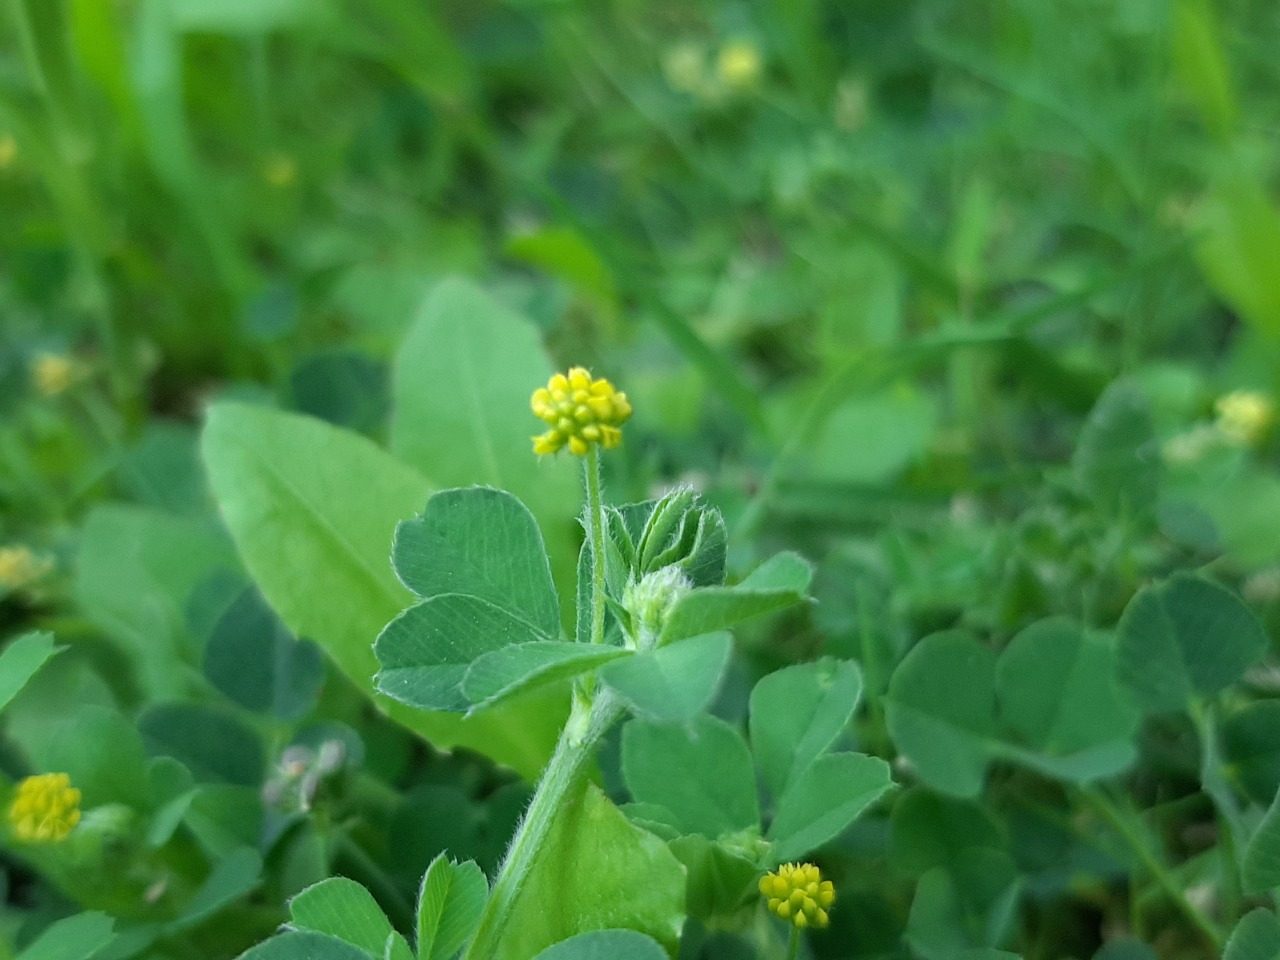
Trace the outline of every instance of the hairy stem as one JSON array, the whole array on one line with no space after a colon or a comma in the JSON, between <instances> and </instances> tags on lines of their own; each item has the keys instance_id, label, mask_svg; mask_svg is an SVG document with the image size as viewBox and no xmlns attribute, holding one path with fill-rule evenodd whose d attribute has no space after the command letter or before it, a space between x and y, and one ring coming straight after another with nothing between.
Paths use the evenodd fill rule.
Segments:
<instances>
[{"instance_id":1,"label":"hairy stem","mask_svg":"<svg viewBox=\"0 0 1280 960\"><path fill-rule=\"evenodd\" d=\"M587 515L592 554L592 581L591 642L597 644L603 642L605 609L605 570L604 513L601 489L600 468L598 449L593 444L584 460L585 485L587 496Z\"/></svg>"},{"instance_id":2,"label":"hairy stem","mask_svg":"<svg viewBox=\"0 0 1280 960\"><path fill-rule=\"evenodd\" d=\"M621 715L623 706L609 691L603 690L592 701L576 698L574 708L498 872L475 935L464 956L464 960L489 960L496 955L498 944L518 898L526 883L558 813L573 788L579 781L593 748L600 738Z\"/></svg>"}]
</instances>

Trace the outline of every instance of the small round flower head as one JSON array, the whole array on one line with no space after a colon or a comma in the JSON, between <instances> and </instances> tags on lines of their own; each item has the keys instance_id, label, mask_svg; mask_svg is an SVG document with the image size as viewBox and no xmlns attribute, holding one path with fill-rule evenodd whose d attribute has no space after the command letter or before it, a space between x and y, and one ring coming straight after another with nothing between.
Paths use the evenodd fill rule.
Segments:
<instances>
[{"instance_id":1,"label":"small round flower head","mask_svg":"<svg viewBox=\"0 0 1280 960\"><path fill-rule=\"evenodd\" d=\"M54 396L63 392L75 381L78 371L75 362L64 354L40 353L35 356L30 365L31 377L38 391L46 396Z\"/></svg>"},{"instance_id":2,"label":"small round flower head","mask_svg":"<svg viewBox=\"0 0 1280 960\"><path fill-rule=\"evenodd\" d=\"M724 45L719 52L716 65L719 78L730 89L742 89L752 86L758 80L762 70L762 61L760 53L755 44L745 40L735 40Z\"/></svg>"},{"instance_id":3,"label":"small round flower head","mask_svg":"<svg viewBox=\"0 0 1280 960\"><path fill-rule=\"evenodd\" d=\"M52 567L51 561L46 558L37 558L27 546L0 547L0 589L13 591L20 590L30 586L43 577Z\"/></svg>"},{"instance_id":4,"label":"small round flower head","mask_svg":"<svg viewBox=\"0 0 1280 960\"><path fill-rule=\"evenodd\" d=\"M547 386L534 391L531 401L532 411L552 429L533 438L533 450L538 455L553 454L566 447L575 455L584 457L595 443L608 449L617 446L621 440L621 425L630 417L632 410L625 394L616 390L607 379L592 379L586 368L574 367L565 374L553 374Z\"/></svg>"},{"instance_id":5,"label":"small round flower head","mask_svg":"<svg viewBox=\"0 0 1280 960\"><path fill-rule=\"evenodd\" d=\"M81 815L79 807L81 792L70 784L69 776L64 773L47 773L26 778L17 785L9 810L9 819L15 835L22 841L38 843L62 841L79 822Z\"/></svg>"},{"instance_id":6,"label":"small round flower head","mask_svg":"<svg viewBox=\"0 0 1280 960\"><path fill-rule=\"evenodd\" d=\"M832 881L823 880L817 866L810 863L789 863L781 866L774 872L766 874L759 882L760 893L766 898L769 910L777 916L799 928L824 927L829 923L829 911L835 898Z\"/></svg>"},{"instance_id":7,"label":"small round flower head","mask_svg":"<svg viewBox=\"0 0 1280 960\"><path fill-rule=\"evenodd\" d=\"M1217 400L1215 407L1217 414L1216 426L1229 440L1243 446L1251 446L1260 441L1270 428L1275 416L1275 408L1270 398L1261 392L1241 390L1224 395Z\"/></svg>"}]
</instances>

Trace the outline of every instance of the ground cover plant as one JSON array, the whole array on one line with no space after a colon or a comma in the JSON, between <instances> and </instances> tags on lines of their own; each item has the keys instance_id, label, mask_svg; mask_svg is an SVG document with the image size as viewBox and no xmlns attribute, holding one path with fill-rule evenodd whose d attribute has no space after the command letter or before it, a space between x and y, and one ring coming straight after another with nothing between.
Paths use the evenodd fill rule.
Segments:
<instances>
[{"instance_id":1,"label":"ground cover plant","mask_svg":"<svg viewBox=\"0 0 1280 960\"><path fill-rule=\"evenodd\" d=\"M1276 423L1280 324L1280 18L1264 0L742 0L442 0L11 0L0 19L0 924L0 960L781 960L795 958L1276 960L1280 955L1280 699L1273 638L1280 623L1280 480Z\"/></svg>"}]
</instances>

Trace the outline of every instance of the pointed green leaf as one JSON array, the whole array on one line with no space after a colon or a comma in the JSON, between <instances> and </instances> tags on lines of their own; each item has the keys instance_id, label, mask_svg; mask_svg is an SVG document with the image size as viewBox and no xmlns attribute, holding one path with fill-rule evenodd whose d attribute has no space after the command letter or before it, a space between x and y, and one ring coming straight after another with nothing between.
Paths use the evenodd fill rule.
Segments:
<instances>
[{"instance_id":1,"label":"pointed green leaf","mask_svg":"<svg viewBox=\"0 0 1280 960\"><path fill-rule=\"evenodd\" d=\"M812 566L795 553L781 553L769 559L739 584L733 587L713 586L696 589L679 600L667 618L659 642L662 646L688 637L719 631L751 618L778 611L805 601L812 576Z\"/></svg>"},{"instance_id":2,"label":"pointed green leaf","mask_svg":"<svg viewBox=\"0 0 1280 960\"><path fill-rule=\"evenodd\" d=\"M514 495L485 486L444 490L430 496L421 515L397 525L392 557L399 579L423 599L446 594L459 594L483 599L513 617L527 621L532 632L551 640L560 634L559 608L542 537L532 513Z\"/></svg>"},{"instance_id":3,"label":"pointed green leaf","mask_svg":"<svg viewBox=\"0 0 1280 960\"><path fill-rule=\"evenodd\" d=\"M861 695L862 677L858 666L851 661L825 660L788 667L763 677L753 689L750 700L750 730L752 749L766 784L779 798L790 783L831 746L850 721Z\"/></svg>"},{"instance_id":4,"label":"pointed green leaf","mask_svg":"<svg viewBox=\"0 0 1280 960\"><path fill-rule=\"evenodd\" d=\"M344 877L331 877L303 890L290 901L289 907L292 925L298 928L330 935L377 956L383 953L392 925L367 889L359 883Z\"/></svg>"},{"instance_id":5,"label":"pointed green leaf","mask_svg":"<svg viewBox=\"0 0 1280 960\"><path fill-rule=\"evenodd\" d=\"M463 693L476 709L488 707L506 698L543 685L570 678L615 660L633 657L633 651L605 645L586 645L574 642L540 641L508 646L481 656L472 663L463 680Z\"/></svg>"},{"instance_id":6,"label":"pointed green leaf","mask_svg":"<svg viewBox=\"0 0 1280 960\"><path fill-rule=\"evenodd\" d=\"M474 934L488 895L487 881L479 866L473 860L456 864L440 853L431 863L424 875L419 894L417 921L417 947L419 960L449 960Z\"/></svg>"},{"instance_id":7,"label":"pointed green leaf","mask_svg":"<svg viewBox=\"0 0 1280 960\"><path fill-rule=\"evenodd\" d=\"M658 804L672 811L684 833L700 833L711 838L759 825L759 810L753 765L749 751L738 731L718 718L702 715L686 727L635 720L624 726L622 738L622 766L626 784L637 802Z\"/></svg>"},{"instance_id":8,"label":"pointed green leaf","mask_svg":"<svg viewBox=\"0 0 1280 960\"><path fill-rule=\"evenodd\" d=\"M798 776L780 800L777 813L767 836L775 844L770 855L776 863L802 858L839 834L873 803L894 787L888 765L881 759L853 753L837 753L819 757Z\"/></svg>"},{"instance_id":9,"label":"pointed green leaf","mask_svg":"<svg viewBox=\"0 0 1280 960\"><path fill-rule=\"evenodd\" d=\"M1212 695L1239 679L1247 668L1261 658L1268 646L1268 636L1250 609L1227 589L1195 576L1179 575L1159 585L1142 589L1128 604L1119 623L1118 675L1142 708L1150 712L1166 712L1185 708L1194 697Z\"/></svg>"},{"instance_id":10,"label":"pointed green leaf","mask_svg":"<svg viewBox=\"0 0 1280 960\"><path fill-rule=\"evenodd\" d=\"M690 639L608 664L600 672L601 679L619 693L636 714L652 721L674 723L689 721L706 709L714 696L732 652L732 636L725 631Z\"/></svg>"}]
</instances>

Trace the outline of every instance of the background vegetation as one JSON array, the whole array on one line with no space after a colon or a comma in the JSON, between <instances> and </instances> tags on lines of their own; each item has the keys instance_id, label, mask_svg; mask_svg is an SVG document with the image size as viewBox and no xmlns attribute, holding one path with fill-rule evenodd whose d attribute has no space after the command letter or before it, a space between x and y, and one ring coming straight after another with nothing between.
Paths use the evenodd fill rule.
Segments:
<instances>
[{"instance_id":1,"label":"background vegetation","mask_svg":"<svg viewBox=\"0 0 1280 960\"><path fill-rule=\"evenodd\" d=\"M549 742L536 727L463 735L383 716L360 690L376 667L368 647L397 604L289 594L269 573L322 584L339 562L287 536L260 550L242 530L273 523L268 492L218 477L231 461L356 463L373 449L274 433L268 407L310 415L389 447L408 467L374 491L309 490L322 516L369 532L368 555L386 557L393 522L415 512L431 487L494 482L526 498L544 523L562 591L572 576L577 503L571 468L534 462L526 397L548 365L585 364L627 390L636 412L606 477L618 503L691 481L726 515L732 580L778 549L796 549L817 563L816 606L744 630L715 712L741 722L752 683L771 669L832 654L861 663L866 701L846 738L892 762L901 788L817 856L841 897L829 932L812 938L814 956L947 959L968 947L1003 947L1030 957L1215 957L1238 920L1280 881L1247 866L1280 781L1280 728L1273 649L1248 615L1222 634L1198 627L1197 611L1248 605L1272 635L1280 619L1280 478L1270 421L1280 362L1280 11L1268 0L776 0L755 2L298 0L10 0L0 34L0 633L52 632L63 652L27 645L37 673L5 707L0 766L7 778L68 769L109 838L69 860L6 838L0 956L16 955L53 921L88 908L118 918L109 957L232 957L273 931L291 895L333 872L360 879L405 930L418 878L440 849L493 869ZM1112 668L1082 675L1081 723L1049 728L1010 705L1022 690L1033 703L1066 668L1051 653L1093 641L1121 651L1119 700L1108 692ZM686 928L682 958L773 957L781 949L754 903ZM1224 586L1208 600L1158 588L1184 630L1173 639L1117 624L1138 590L1187 570ZM1002 716L940 715L928 736L904 732L903 711L1004 682ZM1001 667L939 662L921 637L955 628ZM1051 626L1019 674L1011 638ZM615 741L602 760L602 783L621 800ZM206 407L226 404L200 443Z\"/></svg>"}]
</instances>

